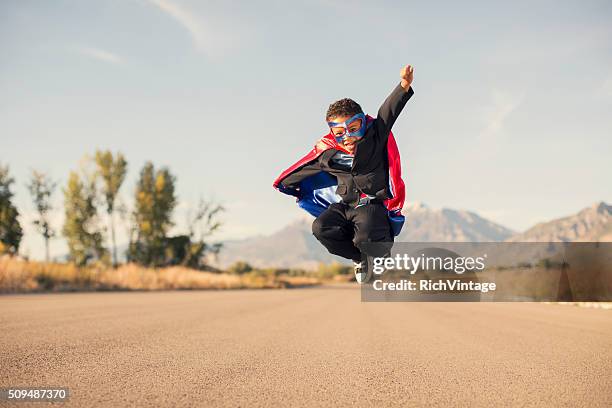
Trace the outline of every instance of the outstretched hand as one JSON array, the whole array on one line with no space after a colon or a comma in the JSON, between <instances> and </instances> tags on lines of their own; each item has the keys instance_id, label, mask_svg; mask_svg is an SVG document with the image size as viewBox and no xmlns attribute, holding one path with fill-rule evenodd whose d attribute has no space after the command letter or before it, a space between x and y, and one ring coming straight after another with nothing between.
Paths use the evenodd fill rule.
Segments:
<instances>
[{"instance_id":1,"label":"outstretched hand","mask_svg":"<svg viewBox=\"0 0 612 408\"><path fill-rule=\"evenodd\" d=\"M411 65L407 65L401 69L400 74L401 81L401 85L405 90L409 89L413 81L414 75L414 70L412 66Z\"/></svg>"}]
</instances>

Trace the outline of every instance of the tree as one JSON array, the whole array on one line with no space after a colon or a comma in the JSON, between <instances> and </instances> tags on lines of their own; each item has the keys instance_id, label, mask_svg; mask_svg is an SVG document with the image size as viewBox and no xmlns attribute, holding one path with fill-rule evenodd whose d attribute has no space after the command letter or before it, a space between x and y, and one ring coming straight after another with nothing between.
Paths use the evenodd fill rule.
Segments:
<instances>
[{"instance_id":1,"label":"tree","mask_svg":"<svg viewBox=\"0 0 612 408\"><path fill-rule=\"evenodd\" d=\"M0 166L0 254L5 253L13 255L18 253L20 243L23 236L23 232L18 219L19 213L13 202L13 194L10 187L14 183L14 179L10 176L8 166Z\"/></svg>"},{"instance_id":2,"label":"tree","mask_svg":"<svg viewBox=\"0 0 612 408\"><path fill-rule=\"evenodd\" d=\"M228 271L233 274L237 274L239 275L247 273L253 271L254 269L250 264L244 261L237 261L228 268Z\"/></svg>"},{"instance_id":3,"label":"tree","mask_svg":"<svg viewBox=\"0 0 612 408\"><path fill-rule=\"evenodd\" d=\"M224 209L222 206L201 199L199 202L195 212L188 212L187 217L188 235L179 235L167 238L165 248L165 260L166 264L174 265L178 264L198 269L205 267L204 260L204 256L208 253L217 254L221 247L220 243L209 244L205 240L220 228L222 224L217 218Z\"/></svg>"},{"instance_id":4,"label":"tree","mask_svg":"<svg viewBox=\"0 0 612 408\"><path fill-rule=\"evenodd\" d=\"M225 211L224 207L213 202L200 199L195 212L188 214L189 235L191 243L190 259L186 264L192 267L202 267L202 259L206 253L218 254L222 246L221 242L210 244L205 241L221 228L222 223L219 219L220 214Z\"/></svg>"},{"instance_id":5,"label":"tree","mask_svg":"<svg viewBox=\"0 0 612 408\"><path fill-rule=\"evenodd\" d=\"M55 232L51 225L49 218L49 214L53 209L51 198L55 189L57 184L44 174L33 169L31 176L30 182L27 187L31 195L33 204L36 207L37 217L33 222L38 232L42 235L45 242L45 261L49 262L49 240L55 236Z\"/></svg>"},{"instance_id":6,"label":"tree","mask_svg":"<svg viewBox=\"0 0 612 408\"><path fill-rule=\"evenodd\" d=\"M224 207L213 202L207 201L201 198L195 211L196 212L189 212L187 218L187 222L189 229L189 237L194 238L197 234L199 240L202 241L213 234L220 229L222 223L218 218L221 213L226 210Z\"/></svg>"},{"instance_id":7,"label":"tree","mask_svg":"<svg viewBox=\"0 0 612 408\"><path fill-rule=\"evenodd\" d=\"M175 194L175 178L166 167L156 171L152 163L148 161L141 171L139 179L137 183L133 216L135 236L134 241L130 243L129 254L129 259L145 265L158 266L165 264L165 246L168 232L173 225L172 214L177 202Z\"/></svg>"},{"instance_id":8,"label":"tree","mask_svg":"<svg viewBox=\"0 0 612 408\"><path fill-rule=\"evenodd\" d=\"M113 266L117 267L117 256L114 219L115 217L115 204L119 190L124 181L127 170L127 162L122 154L118 153L115 158L110 151L97 151L95 158L97 166L97 171L103 182L102 191L105 200L107 216L109 217L112 247Z\"/></svg>"},{"instance_id":9,"label":"tree","mask_svg":"<svg viewBox=\"0 0 612 408\"><path fill-rule=\"evenodd\" d=\"M76 172L71 172L69 178L67 186L64 191L65 201L65 222L63 228L63 233L67 240L70 260L78 265L82 266L93 260L104 260L106 255L106 251L103 245L103 236L97 225L96 191L94 178L82 180Z\"/></svg>"}]
</instances>

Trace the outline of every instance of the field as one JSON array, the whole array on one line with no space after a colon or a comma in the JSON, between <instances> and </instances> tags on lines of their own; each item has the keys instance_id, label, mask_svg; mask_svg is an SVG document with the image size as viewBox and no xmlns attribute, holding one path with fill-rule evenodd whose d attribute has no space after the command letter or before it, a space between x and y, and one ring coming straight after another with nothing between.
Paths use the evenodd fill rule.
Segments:
<instances>
[{"instance_id":1,"label":"field","mask_svg":"<svg viewBox=\"0 0 612 408\"><path fill-rule=\"evenodd\" d=\"M320 284L319 276L310 276L275 269L258 270L254 269L244 273L218 272L201 271L178 266L162 268L148 268L133 264L122 265L115 269L104 265L80 267L65 263L46 263L30 261L3 256L0 260L0 293L60 292L73 291L145 290L161 290L279 288L307 286Z\"/></svg>"}]
</instances>

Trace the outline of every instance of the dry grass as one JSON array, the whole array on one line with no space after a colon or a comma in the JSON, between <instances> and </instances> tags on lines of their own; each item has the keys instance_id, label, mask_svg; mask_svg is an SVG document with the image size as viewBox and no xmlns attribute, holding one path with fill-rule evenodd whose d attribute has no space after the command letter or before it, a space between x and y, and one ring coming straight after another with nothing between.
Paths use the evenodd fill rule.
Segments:
<instances>
[{"instance_id":1,"label":"dry grass","mask_svg":"<svg viewBox=\"0 0 612 408\"><path fill-rule=\"evenodd\" d=\"M172 267L156 269L148 268L133 264L127 264L114 269L100 265L80 268L70 264L33 262L3 256L0 260L0 293L17 293L55 291L133 290L222 289L267 288L282 288L315 285L320 283L318 279L307 277L295 277L258 271L241 275L221 273L204 272L182 267Z\"/></svg>"}]
</instances>

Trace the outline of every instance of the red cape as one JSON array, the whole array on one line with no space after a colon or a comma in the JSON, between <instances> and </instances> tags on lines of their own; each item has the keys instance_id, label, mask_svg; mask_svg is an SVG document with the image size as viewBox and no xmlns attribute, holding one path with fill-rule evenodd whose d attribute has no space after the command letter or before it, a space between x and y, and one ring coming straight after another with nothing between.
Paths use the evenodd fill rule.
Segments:
<instances>
[{"instance_id":1,"label":"red cape","mask_svg":"<svg viewBox=\"0 0 612 408\"><path fill-rule=\"evenodd\" d=\"M400 154L392 132L390 132L388 137L387 148L389 171L389 188L392 194L392 198L385 200L384 205L389 210L391 218L400 217L403 219L401 212L405 198L405 185L402 179ZM330 149L336 149L349 153L345 148L336 142L335 138L330 132L320 138L314 147L309 152L279 175L273 183L274 188L284 193L298 196L297 192L286 189L281 185L281 181L290 174L316 159L324 152ZM373 120L369 115L368 121Z\"/></svg>"}]
</instances>

